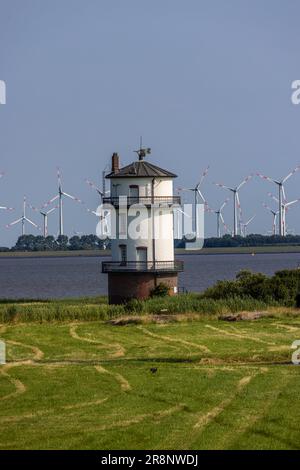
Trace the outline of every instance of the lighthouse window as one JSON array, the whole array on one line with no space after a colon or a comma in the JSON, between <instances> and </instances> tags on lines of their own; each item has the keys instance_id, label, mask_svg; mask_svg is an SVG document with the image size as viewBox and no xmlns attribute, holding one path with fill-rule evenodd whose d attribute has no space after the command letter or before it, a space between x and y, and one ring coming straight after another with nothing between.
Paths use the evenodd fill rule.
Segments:
<instances>
[{"instance_id":1,"label":"lighthouse window","mask_svg":"<svg viewBox=\"0 0 300 470\"><path fill-rule=\"evenodd\" d=\"M146 196L149 197L151 196L151 183L147 183L146 188Z\"/></svg>"},{"instance_id":2,"label":"lighthouse window","mask_svg":"<svg viewBox=\"0 0 300 470\"><path fill-rule=\"evenodd\" d=\"M137 202L138 202L139 194L139 186L137 185L130 185L129 190L130 203L133 204Z\"/></svg>"},{"instance_id":3,"label":"lighthouse window","mask_svg":"<svg viewBox=\"0 0 300 470\"><path fill-rule=\"evenodd\" d=\"M119 235L126 235L127 233L127 226L126 222L127 222L126 214L120 213L119 216Z\"/></svg>"},{"instance_id":4,"label":"lighthouse window","mask_svg":"<svg viewBox=\"0 0 300 470\"><path fill-rule=\"evenodd\" d=\"M125 245L121 245L119 246L120 250L120 256L121 264L126 264L127 260L127 246Z\"/></svg>"}]
</instances>

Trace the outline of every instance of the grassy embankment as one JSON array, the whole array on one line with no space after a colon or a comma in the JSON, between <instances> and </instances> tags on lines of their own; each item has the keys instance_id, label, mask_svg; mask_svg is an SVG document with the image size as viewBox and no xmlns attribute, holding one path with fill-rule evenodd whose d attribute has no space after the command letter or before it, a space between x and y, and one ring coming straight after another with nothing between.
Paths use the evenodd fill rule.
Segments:
<instances>
[{"instance_id":1,"label":"grassy embankment","mask_svg":"<svg viewBox=\"0 0 300 470\"><path fill-rule=\"evenodd\" d=\"M144 323L115 326L111 323L96 321L5 323L0 326L0 335L7 345L7 364L0 367L0 449L300 449L300 443L300 392L299 367L291 365L291 343L300 338L300 318L290 309L287 317L279 308L273 312L278 318L267 317L258 320L230 323L200 315L197 321L172 322L162 316L161 322L146 316L140 317ZM30 308L19 302L16 308Z\"/></svg>"}]
</instances>

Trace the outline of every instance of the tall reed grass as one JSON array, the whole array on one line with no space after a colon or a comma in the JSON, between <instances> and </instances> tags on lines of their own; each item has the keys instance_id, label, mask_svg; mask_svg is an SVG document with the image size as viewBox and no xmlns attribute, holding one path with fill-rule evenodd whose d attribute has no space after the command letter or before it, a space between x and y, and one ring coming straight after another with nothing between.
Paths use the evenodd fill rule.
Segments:
<instances>
[{"instance_id":1,"label":"tall reed grass","mask_svg":"<svg viewBox=\"0 0 300 470\"><path fill-rule=\"evenodd\" d=\"M208 315L215 316L242 311L246 311L265 310L270 304L250 298L240 298L236 297L228 299L219 300L204 298L199 294L184 294L172 297L155 297L145 301L133 300L125 305L108 305L106 297L56 300L52 301L28 300L19 301L7 300L0 302L0 323L15 322L24 322L77 321L103 321L124 315L139 315L154 314L152 315L195 313L202 315ZM274 301L273 306L279 306Z\"/></svg>"}]
</instances>

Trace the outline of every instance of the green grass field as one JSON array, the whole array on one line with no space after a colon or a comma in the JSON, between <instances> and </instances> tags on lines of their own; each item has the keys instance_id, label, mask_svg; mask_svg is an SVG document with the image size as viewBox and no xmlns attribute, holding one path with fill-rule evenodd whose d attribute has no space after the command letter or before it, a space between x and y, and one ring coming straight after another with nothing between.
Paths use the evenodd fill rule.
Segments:
<instances>
[{"instance_id":1,"label":"green grass field","mask_svg":"<svg viewBox=\"0 0 300 470\"><path fill-rule=\"evenodd\" d=\"M7 345L7 365L0 365L0 449L300 449L300 392L299 367L291 364L291 343L300 338L300 317L296 316L277 318L265 318L254 321L229 322L204 318L192 321L145 323L117 326L102 322L90 322L8 323L0 325L0 337ZM149 370L154 367L158 369L155 374Z\"/></svg>"}]
</instances>

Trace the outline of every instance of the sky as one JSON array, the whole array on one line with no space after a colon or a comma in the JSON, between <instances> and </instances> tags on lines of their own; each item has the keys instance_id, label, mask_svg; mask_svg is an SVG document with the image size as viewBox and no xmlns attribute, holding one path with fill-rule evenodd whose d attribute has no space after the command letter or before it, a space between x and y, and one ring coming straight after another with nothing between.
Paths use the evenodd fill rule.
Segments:
<instances>
[{"instance_id":1,"label":"sky","mask_svg":"<svg viewBox=\"0 0 300 470\"><path fill-rule=\"evenodd\" d=\"M0 247L13 245L20 233L20 225L6 230L5 225L21 215L23 194L34 206L39 206L57 193L56 166L61 167L65 191L83 199L92 210L98 206L98 195L83 181L88 178L100 184L102 171L108 163L113 152L118 152L124 165L135 159L134 151L139 145L139 136L152 150L149 161L176 173L175 187L190 187L196 184L205 168L211 165L202 190L210 206L216 209L228 196L226 191L215 186L214 181L235 187L245 176L259 171L275 178L282 178L299 163L300 107L291 103L291 83L300 78L299 41L300 2L295 0L177 0L16 0L0 0L0 80L6 81L6 105L0 105L0 170L6 173L0 180L0 205L14 206L15 212L0 211ZM240 196L245 221L255 214L257 215L247 231L266 234L271 228L272 218L262 206L263 201L275 209L276 205L268 195L269 191L276 191L275 186L256 177L241 189ZM65 200L65 230L68 235L76 233L95 233L97 219L72 200ZM300 172L286 183L287 200L300 198ZM300 204L289 211L287 221L289 228L300 234ZM205 221L206 236L216 235L215 216L208 214ZM58 213L49 215L49 233L57 235ZM232 208L229 204L224 211L225 222L232 228ZM40 215L28 210L28 216L41 225Z\"/></svg>"}]
</instances>

